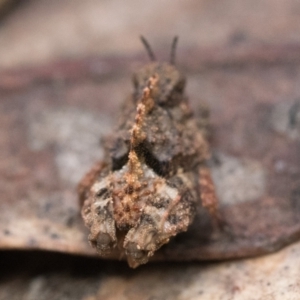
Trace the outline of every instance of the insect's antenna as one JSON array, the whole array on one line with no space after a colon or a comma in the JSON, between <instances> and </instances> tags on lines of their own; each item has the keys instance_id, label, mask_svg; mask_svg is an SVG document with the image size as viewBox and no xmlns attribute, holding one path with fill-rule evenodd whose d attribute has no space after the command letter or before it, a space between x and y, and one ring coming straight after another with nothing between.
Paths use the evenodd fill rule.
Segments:
<instances>
[{"instance_id":1,"label":"insect's antenna","mask_svg":"<svg viewBox=\"0 0 300 300\"><path fill-rule=\"evenodd\" d=\"M177 44L178 40L178 36L175 36L173 39L173 40L171 48L170 60L170 64L174 65L175 63L175 57Z\"/></svg>"},{"instance_id":2,"label":"insect's antenna","mask_svg":"<svg viewBox=\"0 0 300 300\"><path fill-rule=\"evenodd\" d=\"M140 38L148 54L151 61L156 61L156 56L155 58L154 52L153 52L151 47L147 40L142 36L140 36Z\"/></svg>"}]
</instances>

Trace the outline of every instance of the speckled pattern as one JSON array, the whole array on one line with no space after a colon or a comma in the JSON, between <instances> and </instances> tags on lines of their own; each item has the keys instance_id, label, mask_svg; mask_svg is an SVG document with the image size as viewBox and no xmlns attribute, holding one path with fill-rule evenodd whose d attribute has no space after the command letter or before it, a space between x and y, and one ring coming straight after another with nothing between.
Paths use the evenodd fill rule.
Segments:
<instances>
[{"instance_id":1,"label":"speckled pattern","mask_svg":"<svg viewBox=\"0 0 300 300\"><path fill-rule=\"evenodd\" d=\"M230 300L268 299L293 300L299 298L299 243L262 257L226 262L202 263L193 261L200 259L233 257L270 252L299 239L300 184L299 155L300 10L298 0L277 1L201 0L175 1L159 0L143 3L137 0L123 1L40 0L24 2L0 24L0 67L14 67L16 71L0 72L1 105L0 132L0 192L0 248L10 250L0 254L1 273L0 299L86 299L213 299ZM155 259L190 260L194 262L156 263L131 271L121 262L71 257L68 253L92 254L85 238L87 234L79 217L78 205L76 201L75 183L103 153L94 151L115 117L115 110L128 92L131 71L144 62L145 54L138 38L141 33L149 39L159 59L168 58L171 40L176 33L180 36L176 62L188 76L187 92L197 112L199 99L206 101L211 109L213 154L211 165L220 195L222 214L233 224L228 231L235 233L225 239L206 225L205 216L199 216L186 237L179 237ZM67 253L52 259L48 252L15 253L11 249L47 249ZM18 68L31 63L37 64L65 58L69 60L36 68ZM101 55L92 59L71 60L86 55ZM86 144L94 152L86 152ZM234 187L236 191L222 194ZM68 131L59 131L64 126Z\"/></svg>"},{"instance_id":2,"label":"speckled pattern","mask_svg":"<svg viewBox=\"0 0 300 300\"><path fill-rule=\"evenodd\" d=\"M199 111L197 95L201 93L211 109L213 154L210 164L214 175L221 204L221 212L229 228L221 232L213 229L209 216L200 211L188 232L176 238L153 259L187 260L198 259L217 259L246 256L273 251L298 238L300 230L299 221L299 172L297 162L300 158L299 143L283 132L278 132L274 119L274 111L287 97L290 102L296 101L300 74L294 64L292 76L288 71L291 65L274 64L265 68L215 69L205 73L186 72L192 84L187 90L195 112ZM125 84L127 76L116 76L120 67L114 61L107 72L97 76L85 69L90 63L74 64L72 76L77 72L89 74L89 79L72 78L67 71L63 80L49 74L41 83L28 84L15 90L2 86L3 98L1 105L1 132L2 156L6 158L1 166L3 179L1 183L2 197L0 215L1 236L0 245L4 248L46 249L74 253L93 254L86 241L86 232L79 217L79 209L75 190L76 182L90 167L94 161L102 157L100 143L102 138L111 131L112 119L117 117L114 112L129 91ZM290 83L288 91L280 88L287 79ZM253 96L247 102L251 83ZM298 118L294 118L293 125L297 127ZM36 71L38 77L42 69Z\"/></svg>"}]
</instances>

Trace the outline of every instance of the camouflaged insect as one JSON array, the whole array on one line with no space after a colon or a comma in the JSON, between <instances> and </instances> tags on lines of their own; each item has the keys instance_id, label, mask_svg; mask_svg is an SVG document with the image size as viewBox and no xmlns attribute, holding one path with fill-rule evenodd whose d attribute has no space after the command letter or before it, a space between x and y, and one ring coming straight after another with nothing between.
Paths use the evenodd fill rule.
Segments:
<instances>
[{"instance_id":1,"label":"camouflaged insect","mask_svg":"<svg viewBox=\"0 0 300 300\"><path fill-rule=\"evenodd\" d=\"M147 42L142 38L152 61L133 75L134 92L124 104L116 131L107 144L104 161L96 165L83 179L79 186L79 192L82 205L82 217L90 232L88 238L90 243L98 252L102 256L107 256L113 251L119 250L120 257L126 255L129 265L133 267L146 263L155 252L159 248L180 232L185 232L193 221L198 201L202 201L202 205L208 207L213 215L216 211L216 200L214 189L209 170L205 166L205 161L210 155L205 133L205 126L199 128L199 124L207 124L207 115L197 122L190 109L187 98L184 93L185 78L174 65L174 51L177 39L175 37L172 48L171 63L162 63L156 62L152 51Z\"/></svg>"}]
</instances>

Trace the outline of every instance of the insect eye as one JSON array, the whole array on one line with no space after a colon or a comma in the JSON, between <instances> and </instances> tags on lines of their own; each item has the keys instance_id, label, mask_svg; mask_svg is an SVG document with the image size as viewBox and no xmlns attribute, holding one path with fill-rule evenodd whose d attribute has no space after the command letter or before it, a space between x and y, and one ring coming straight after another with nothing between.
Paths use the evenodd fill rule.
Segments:
<instances>
[{"instance_id":1,"label":"insect eye","mask_svg":"<svg viewBox=\"0 0 300 300\"><path fill-rule=\"evenodd\" d=\"M179 93L183 92L185 85L185 81L180 81L176 86L175 88L176 92L181 92Z\"/></svg>"}]
</instances>

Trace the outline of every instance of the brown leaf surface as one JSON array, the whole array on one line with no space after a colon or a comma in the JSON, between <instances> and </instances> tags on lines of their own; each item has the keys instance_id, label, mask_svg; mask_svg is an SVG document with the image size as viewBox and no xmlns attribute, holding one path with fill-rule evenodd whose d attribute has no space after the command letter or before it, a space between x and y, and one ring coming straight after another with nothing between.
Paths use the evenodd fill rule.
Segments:
<instances>
[{"instance_id":1,"label":"brown leaf surface","mask_svg":"<svg viewBox=\"0 0 300 300\"><path fill-rule=\"evenodd\" d=\"M298 88L300 74L299 59L293 47L249 47L239 49L231 48L221 52L213 48L205 58L205 52L194 54L194 61L191 65L191 55L184 55L180 63L188 76L190 100L196 112L203 99L211 108L213 155L211 165L221 204L221 213L227 223L226 231L218 231L212 228L209 216L201 210L189 231L176 237L153 258L161 260L199 260L232 258L256 255L274 251L298 239L300 235L299 183L300 177L300 126ZM0 77L2 100L0 104L0 142L1 146L0 183L1 196L0 209L0 248L5 249L39 249L86 255L96 255L86 241L86 230L79 215L79 209L75 188L79 179L102 154L100 139L111 131L115 113L120 103L130 91L130 79L133 58L96 59L64 64L60 64L14 73L2 73ZM185 49L182 53L197 53L192 49Z\"/></svg>"},{"instance_id":2,"label":"brown leaf surface","mask_svg":"<svg viewBox=\"0 0 300 300\"><path fill-rule=\"evenodd\" d=\"M299 100L300 32L299 1L207 0L167 1L157 0L145 2L137 0L120 1L68 0L25 1L0 24L0 66L16 70L0 73L0 270L0 299L32 300L161 299L200 300L299 299L299 287L300 241L275 253L253 258L219 262L201 262L193 260L250 255L273 251L299 238L299 135ZM138 34L144 34L149 40L158 58L168 58L172 36L177 33L180 37L176 63L188 74L188 94L197 113L200 101L206 101L211 108L213 149L212 169L222 203L222 213L231 226L225 234L210 234L208 219L200 218L190 232L174 240L156 259L189 260L193 262L167 262L151 263L131 271L124 262L97 259L86 241L86 231L78 215L78 206L74 187L79 179L102 154L99 138L112 130L116 110L130 89L130 74L146 55L138 39ZM48 66L19 69L29 63L38 65L42 62ZM78 61L74 58L96 55L102 57ZM62 57L73 58L69 61L49 64ZM57 253L32 249L52 249ZM69 253L81 253L80 258Z\"/></svg>"}]
</instances>

